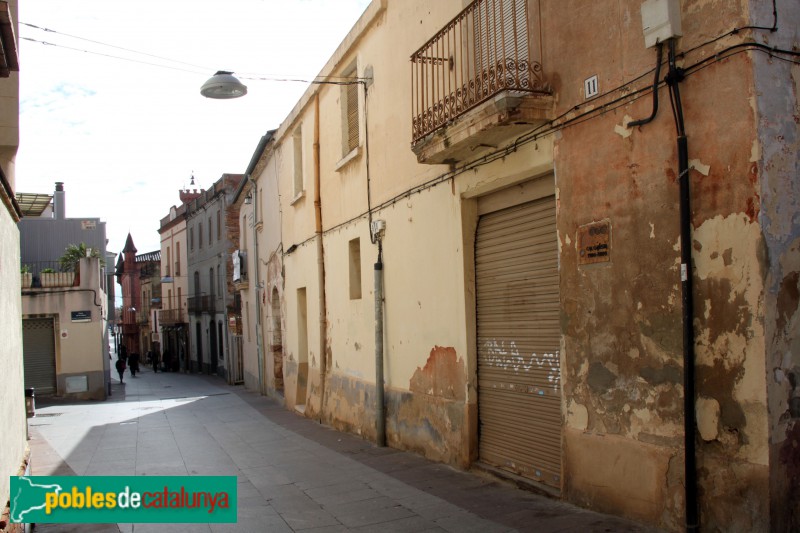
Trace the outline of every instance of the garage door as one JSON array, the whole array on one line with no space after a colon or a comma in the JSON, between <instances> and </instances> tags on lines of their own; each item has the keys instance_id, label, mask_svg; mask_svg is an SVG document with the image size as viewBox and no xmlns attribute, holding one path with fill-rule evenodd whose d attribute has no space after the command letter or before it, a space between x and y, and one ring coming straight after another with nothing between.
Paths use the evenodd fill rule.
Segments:
<instances>
[{"instance_id":1,"label":"garage door","mask_svg":"<svg viewBox=\"0 0 800 533\"><path fill-rule=\"evenodd\" d=\"M475 247L476 260L479 408L479 453L481 461L559 489L561 485L561 410L559 305L555 198L551 196L482 215L479 219Z\"/></svg>"},{"instance_id":2,"label":"garage door","mask_svg":"<svg viewBox=\"0 0 800 533\"><path fill-rule=\"evenodd\" d=\"M56 394L56 378L54 332L53 319L23 319L23 326L24 383L26 388L33 387L37 395Z\"/></svg>"}]
</instances>

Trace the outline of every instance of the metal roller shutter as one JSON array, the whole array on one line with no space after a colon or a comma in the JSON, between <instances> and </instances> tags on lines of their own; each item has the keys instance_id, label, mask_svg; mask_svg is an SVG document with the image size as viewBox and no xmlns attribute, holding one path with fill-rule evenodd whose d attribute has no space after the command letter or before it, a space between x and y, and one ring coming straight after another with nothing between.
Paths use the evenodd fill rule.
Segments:
<instances>
[{"instance_id":1,"label":"metal roller shutter","mask_svg":"<svg viewBox=\"0 0 800 533\"><path fill-rule=\"evenodd\" d=\"M475 249L476 262L479 405L480 431L479 452L481 461L559 489L561 485L561 412L559 296L555 197L551 196L480 216Z\"/></svg>"},{"instance_id":2,"label":"metal roller shutter","mask_svg":"<svg viewBox=\"0 0 800 533\"><path fill-rule=\"evenodd\" d=\"M24 384L26 388L33 387L37 395L51 395L56 393L56 377L54 335L54 326L53 319L23 319L23 326Z\"/></svg>"}]
</instances>

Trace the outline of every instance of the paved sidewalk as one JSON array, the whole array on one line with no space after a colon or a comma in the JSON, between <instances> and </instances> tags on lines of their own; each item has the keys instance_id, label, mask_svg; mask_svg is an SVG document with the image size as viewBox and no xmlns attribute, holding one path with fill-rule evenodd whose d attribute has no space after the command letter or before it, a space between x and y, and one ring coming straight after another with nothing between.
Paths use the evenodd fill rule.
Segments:
<instances>
[{"instance_id":1,"label":"paved sidewalk","mask_svg":"<svg viewBox=\"0 0 800 533\"><path fill-rule=\"evenodd\" d=\"M460 471L392 448L379 448L356 436L341 433L286 410L274 401L211 377L169 373L154 373L147 367L135 378L125 375L125 386L113 381L112 398L105 402L38 402L36 418L30 420L34 475L238 475L238 524L184 524L38 525L36 530L50 532L198 532L202 531L283 532L299 531L324 532L352 531L409 532L502 532L507 531L564 532L639 532L654 531L634 523L587 511L518 489L484 475Z\"/></svg>"}]
</instances>

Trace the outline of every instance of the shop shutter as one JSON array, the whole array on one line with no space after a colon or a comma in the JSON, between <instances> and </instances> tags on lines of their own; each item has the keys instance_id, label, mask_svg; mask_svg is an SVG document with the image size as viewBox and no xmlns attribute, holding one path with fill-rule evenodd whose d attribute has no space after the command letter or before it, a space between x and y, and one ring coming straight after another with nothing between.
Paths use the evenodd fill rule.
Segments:
<instances>
[{"instance_id":1,"label":"shop shutter","mask_svg":"<svg viewBox=\"0 0 800 533\"><path fill-rule=\"evenodd\" d=\"M33 387L37 395L51 395L56 393L56 378L54 332L53 319L23 319L23 348L24 370L24 384L26 388Z\"/></svg>"},{"instance_id":2,"label":"shop shutter","mask_svg":"<svg viewBox=\"0 0 800 533\"><path fill-rule=\"evenodd\" d=\"M559 489L561 485L561 405L558 264L555 198L551 196L480 216L476 238L476 267L478 356L479 452L481 461Z\"/></svg>"}]
</instances>

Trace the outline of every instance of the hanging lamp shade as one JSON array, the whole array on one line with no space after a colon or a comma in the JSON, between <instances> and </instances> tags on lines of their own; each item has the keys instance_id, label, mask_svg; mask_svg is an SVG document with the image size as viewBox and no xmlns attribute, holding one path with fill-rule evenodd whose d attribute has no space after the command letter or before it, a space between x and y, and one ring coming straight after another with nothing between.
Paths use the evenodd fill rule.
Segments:
<instances>
[{"instance_id":1,"label":"hanging lamp shade","mask_svg":"<svg viewBox=\"0 0 800 533\"><path fill-rule=\"evenodd\" d=\"M202 85L200 93L207 98L218 99L228 99L241 97L247 94L247 87L234 77L232 72L222 71L218 71L207 81Z\"/></svg>"}]
</instances>

